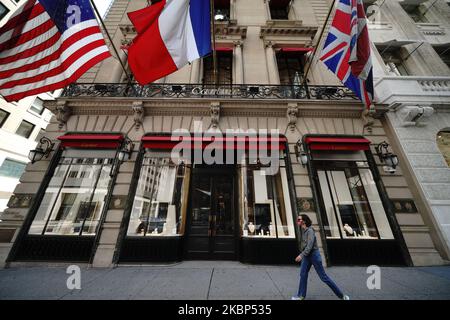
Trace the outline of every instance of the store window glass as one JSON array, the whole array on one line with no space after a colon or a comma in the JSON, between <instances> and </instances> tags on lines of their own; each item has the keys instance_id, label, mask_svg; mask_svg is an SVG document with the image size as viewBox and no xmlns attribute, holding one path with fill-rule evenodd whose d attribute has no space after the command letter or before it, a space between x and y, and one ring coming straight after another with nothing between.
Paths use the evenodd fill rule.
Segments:
<instances>
[{"instance_id":1,"label":"store window glass","mask_svg":"<svg viewBox=\"0 0 450 320\"><path fill-rule=\"evenodd\" d=\"M293 238L295 237L295 230L293 220L293 210L291 206L285 160L280 158L280 168L276 174L266 174L266 168L260 164L253 164L246 160L245 164L241 165L239 172L239 180L241 216L241 234L245 237Z\"/></svg>"},{"instance_id":2,"label":"store window glass","mask_svg":"<svg viewBox=\"0 0 450 320\"><path fill-rule=\"evenodd\" d=\"M232 75L233 51L216 51L217 65L217 78L218 84L223 85L231 85L232 81L233 73ZM203 58L203 84L215 84L214 73L214 65L213 56L211 55Z\"/></svg>"},{"instance_id":3,"label":"store window glass","mask_svg":"<svg viewBox=\"0 0 450 320\"><path fill-rule=\"evenodd\" d=\"M24 163L17 161L9 159L5 159L1 165L0 166L0 177L19 178L20 178L24 171L25 171L26 163Z\"/></svg>"},{"instance_id":4,"label":"store window glass","mask_svg":"<svg viewBox=\"0 0 450 320\"><path fill-rule=\"evenodd\" d=\"M361 161L342 161L327 164L326 162L322 162L317 171L323 202L325 212L322 213L322 221L324 230L328 239L394 239L376 184L367 162Z\"/></svg>"},{"instance_id":5,"label":"store window glass","mask_svg":"<svg viewBox=\"0 0 450 320\"><path fill-rule=\"evenodd\" d=\"M8 118L10 114L10 113L4 110L0 109L0 128L2 127Z\"/></svg>"},{"instance_id":6,"label":"store window glass","mask_svg":"<svg viewBox=\"0 0 450 320\"><path fill-rule=\"evenodd\" d=\"M229 21L230 19L230 0L214 0L214 19L217 21Z\"/></svg>"},{"instance_id":7,"label":"store window glass","mask_svg":"<svg viewBox=\"0 0 450 320\"><path fill-rule=\"evenodd\" d=\"M43 115L42 114L44 111L44 105L43 107L44 101L42 99L38 98L37 97L30 107L30 110L39 115Z\"/></svg>"},{"instance_id":8,"label":"store window glass","mask_svg":"<svg viewBox=\"0 0 450 320\"><path fill-rule=\"evenodd\" d=\"M438 133L437 138L437 145L444 157L448 166L450 167L450 129L448 130L442 131Z\"/></svg>"},{"instance_id":9,"label":"store window glass","mask_svg":"<svg viewBox=\"0 0 450 320\"><path fill-rule=\"evenodd\" d=\"M110 174L115 154L113 150L97 151L75 149L65 150L60 159L45 193L28 234L49 235L90 236L96 234L101 215L105 205L105 201L111 179Z\"/></svg>"},{"instance_id":10,"label":"store window glass","mask_svg":"<svg viewBox=\"0 0 450 320\"><path fill-rule=\"evenodd\" d=\"M23 120L20 125L16 132L16 134L20 136L25 138L29 138L33 131L35 127L36 126L27 121Z\"/></svg>"},{"instance_id":11,"label":"store window glass","mask_svg":"<svg viewBox=\"0 0 450 320\"><path fill-rule=\"evenodd\" d=\"M290 0L270 0L269 3L269 8L272 21L273 20L288 20L289 18L290 2Z\"/></svg>"},{"instance_id":12,"label":"store window glass","mask_svg":"<svg viewBox=\"0 0 450 320\"><path fill-rule=\"evenodd\" d=\"M299 52L285 52L281 51L276 54L278 70L279 71L280 83L282 85L295 85L299 86L303 83L304 69L304 54Z\"/></svg>"},{"instance_id":13,"label":"store window glass","mask_svg":"<svg viewBox=\"0 0 450 320\"><path fill-rule=\"evenodd\" d=\"M4 4L0 3L0 20L2 20L9 12L10 11Z\"/></svg>"},{"instance_id":14,"label":"store window glass","mask_svg":"<svg viewBox=\"0 0 450 320\"><path fill-rule=\"evenodd\" d=\"M140 170L139 179L136 192L133 203L127 234L129 236L144 236L148 237L159 236L178 236L184 233L183 226L185 221L190 169L184 162L171 159L170 154L165 152L160 153L147 150Z\"/></svg>"}]
</instances>

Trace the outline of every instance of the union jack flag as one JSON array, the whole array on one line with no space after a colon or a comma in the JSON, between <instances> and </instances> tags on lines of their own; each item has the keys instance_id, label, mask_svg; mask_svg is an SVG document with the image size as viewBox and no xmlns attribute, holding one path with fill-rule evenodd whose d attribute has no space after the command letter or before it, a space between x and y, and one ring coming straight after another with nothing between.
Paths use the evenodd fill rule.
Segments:
<instances>
[{"instance_id":1,"label":"union jack flag","mask_svg":"<svg viewBox=\"0 0 450 320\"><path fill-rule=\"evenodd\" d=\"M373 70L371 58L370 42L368 32L366 15L364 11L363 0L338 0L336 12L321 54L320 58L332 72L336 74L343 84L354 92L361 100L367 108L370 108L374 93L373 86Z\"/></svg>"}]
</instances>

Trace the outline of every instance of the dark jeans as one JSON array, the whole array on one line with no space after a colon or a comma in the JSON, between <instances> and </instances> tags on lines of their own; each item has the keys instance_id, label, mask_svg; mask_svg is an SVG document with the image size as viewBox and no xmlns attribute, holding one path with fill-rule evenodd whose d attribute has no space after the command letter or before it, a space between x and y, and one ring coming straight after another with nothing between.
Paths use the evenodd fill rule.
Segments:
<instances>
[{"instance_id":1,"label":"dark jeans","mask_svg":"<svg viewBox=\"0 0 450 320\"><path fill-rule=\"evenodd\" d=\"M342 292L326 273L323 267L320 252L316 249L311 252L309 256L304 257L301 262L300 271L300 281L298 293L298 296L306 297L307 288L308 274L311 268L311 265L313 265L321 281L328 285L331 289L339 298L343 299L343 294Z\"/></svg>"}]
</instances>

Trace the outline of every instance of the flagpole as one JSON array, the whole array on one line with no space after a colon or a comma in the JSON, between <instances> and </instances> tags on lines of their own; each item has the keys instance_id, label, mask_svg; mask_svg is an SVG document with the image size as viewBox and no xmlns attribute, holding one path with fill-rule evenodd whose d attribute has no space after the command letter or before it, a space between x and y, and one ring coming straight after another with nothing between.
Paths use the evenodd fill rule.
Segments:
<instances>
[{"instance_id":1,"label":"flagpole","mask_svg":"<svg viewBox=\"0 0 450 320\"><path fill-rule=\"evenodd\" d=\"M116 48L108 31L100 14L97 7L94 2L93 0L90 0L90 2L94 9L99 19L104 30L107 35L113 49L116 55L117 59L118 59L123 70L127 78L129 83L131 83L131 79L121 58Z\"/></svg>"},{"instance_id":2,"label":"flagpole","mask_svg":"<svg viewBox=\"0 0 450 320\"><path fill-rule=\"evenodd\" d=\"M333 0L333 1L332 5L331 5L326 19L322 27L321 33L317 42L316 46L314 46L313 54L312 55L310 64L309 64L306 72L305 72L303 85L306 86L307 84L307 78L316 54L317 52L317 48L320 44L327 25L332 13L335 6L336 0Z\"/></svg>"},{"instance_id":3,"label":"flagpole","mask_svg":"<svg viewBox=\"0 0 450 320\"><path fill-rule=\"evenodd\" d=\"M211 14L211 22L212 32L213 60L213 73L215 86L217 87L218 83L217 63L216 43L215 38L215 22L214 15L215 11L214 6L214 0L210 0Z\"/></svg>"}]
</instances>

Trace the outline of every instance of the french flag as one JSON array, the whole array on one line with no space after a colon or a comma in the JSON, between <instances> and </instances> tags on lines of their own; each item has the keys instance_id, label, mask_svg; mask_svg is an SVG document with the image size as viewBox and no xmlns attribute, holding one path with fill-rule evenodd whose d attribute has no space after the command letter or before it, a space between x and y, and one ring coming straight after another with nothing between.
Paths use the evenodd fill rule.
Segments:
<instances>
[{"instance_id":1,"label":"french flag","mask_svg":"<svg viewBox=\"0 0 450 320\"><path fill-rule=\"evenodd\" d=\"M193 61L211 53L210 0L162 0L140 10L127 13L138 34L128 49L128 62L131 70L139 84L144 85L150 83L176 71Z\"/></svg>"}]
</instances>

